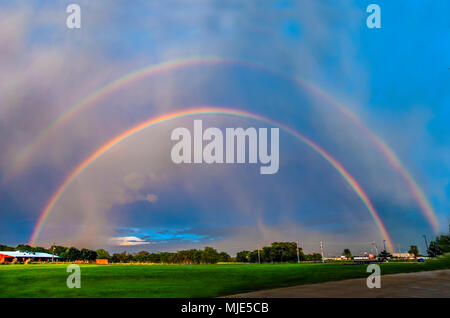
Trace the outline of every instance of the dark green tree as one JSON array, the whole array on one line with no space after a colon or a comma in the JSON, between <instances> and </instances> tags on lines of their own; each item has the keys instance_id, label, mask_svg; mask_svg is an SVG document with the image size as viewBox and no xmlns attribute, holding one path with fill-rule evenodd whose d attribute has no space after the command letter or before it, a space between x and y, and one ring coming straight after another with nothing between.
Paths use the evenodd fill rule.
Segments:
<instances>
[{"instance_id":1,"label":"dark green tree","mask_svg":"<svg viewBox=\"0 0 450 318\"><path fill-rule=\"evenodd\" d=\"M273 242L271 245L271 258L273 261L280 262L290 262L295 261L297 260L297 256L296 252L297 248L297 244L294 242Z\"/></svg>"},{"instance_id":2,"label":"dark green tree","mask_svg":"<svg viewBox=\"0 0 450 318\"><path fill-rule=\"evenodd\" d=\"M131 254L127 254L127 252L125 251L123 252L118 254L114 254L113 257L116 261L116 262L123 263L128 263L132 261L133 260L133 256Z\"/></svg>"},{"instance_id":3,"label":"dark green tree","mask_svg":"<svg viewBox=\"0 0 450 318\"><path fill-rule=\"evenodd\" d=\"M415 258L417 258L419 254L419 251L417 246L415 245L411 245L409 250L408 253L413 254Z\"/></svg>"},{"instance_id":4,"label":"dark green tree","mask_svg":"<svg viewBox=\"0 0 450 318\"><path fill-rule=\"evenodd\" d=\"M67 248L65 252L62 253L61 257L64 258L69 261L75 261L81 259L81 253L78 249L74 247L69 247L71 248Z\"/></svg>"},{"instance_id":5,"label":"dark green tree","mask_svg":"<svg viewBox=\"0 0 450 318\"><path fill-rule=\"evenodd\" d=\"M12 247L7 246L5 245L1 245L0 243L0 251L12 251L16 250Z\"/></svg>"},{"instance_id":6,"label":"dark green tree","mask_svg":"<svg viewBox=\"0 0 450 318\"><path fill-rule=\"evenodd\" d=\"M344 248L343 254L346 258L350 260L353 257L351 252L350 249L346 248L345 250Z\"/></svg>"},{"instance_id":7,"label":"dark green tree","mask_svg":"<svg viewBox=\"0 0 450 318\"><path fill-rule=\"evenodd\" d=\"M93 261L97 259L97 253L94 251L89 249L83 248L80 252L80 259L86 261Z\"/></svg>"},{"instance_id":8,"label":"dark green tree","mask_svg":"<svg viewBox=\"0 0 450 318\"><path fill-rule=\"evenodd\" d=\"M248 254L248 258L250 263L258 263L258 250L255 250L253 251Z\"/></svg>"},{"instance_id":9,"label":"dark green tree","mask_svg":"<svg viewBox=\"0 0 450 318\"><path fill-rule=\"evenodd\" d=\"M97 253L97 258L100 259L109 259L107 260L111 259L111 257L108 251L107 251L103 249L99 249L95 252Z\"/></svg>"},{"instance_id":10,"label":"dark green tree","mask_svg":"<svg viewBox=\"0 0 450 318\"><path fill-rule=\"evenodd\" d=\"M265 247L263 247L261 251L261 258L262 262L269 263L273 262L272 254L271 251L271 247L267 246Z\"/></svg>"},{"instance_id":11,"label":"dark green tree","mask_svg":"<svg viewBox=\"0 0 450 318\"><path fill-rule=\"evenodd\" d=\"M146 251L142 251L140 252L139 252L133 256L133 261L140 262L148 262L151 254Z\"/></svg>"},{"instance_id":12,"label":"dark green tree","mask_svg":"<svg viewBox=\"0 0 450 318\"><path fill-rule=\"evenodd\" d=\"M448 235L440 235L440 236L436 238L436 241L442 251L442 253L449 253L450 251L450 236Z\"/></svg>"},{"instance_id":13,"label":"dark green tree","mask_svg":"<svg viewBox=\"0 0 450 318\"><path fill-rule=\"evenodd\" d=\"M225 252L220 252L219 255L219 260L217 261L222 262L230 262L231 260L231 256Z\"/></svg>"},{"instance_id":14,"label":"dark green tree","mask_svg":"<svg viewBox=\"0 0 450 318\"><path fill-rule=\"evenodd\" d=\"M54 245L50 247L49 252L59 256L67 250L67 247Z\"/></svg>"},{"instance_id":15,"label":"dark green tree","mask_svg":"<svg viewBox=\"0 0 450 318\"><path fill-rule=\"evenodd\" d=\"M243 263L249 262L249 258L248 257L250 253L249 251L240 251L242 252L238 252L236 256L236 261L239 262L245 262Z\"/></svg>"},{"instance_id":16,"label":"dark green tree","mask_svg":"<svg viewBox=\"0 0 450 318\"><path fill-rule=\"evenodd\" d=\"M217 250L211 247L205 247L202 254L202 263L209 264L214 264L218 262L219 256Z\"/></svg>"},{"instance_id":17,"label":"dark green tree","mask_svg":"<svg viewBox=\"0 0 450 318\"><path fill-rule=\"evenodd\" d=\"M390 259L391 257L392 259L392 254L386 251L387 250L383 250L379 253L378 257L381 261L385 261Z\"/></svg>"},{"instance_id":18,"label":"dark green tree","mask_svg":"<svg viewBox=\"0 0 450 318\"><path fill-rule=\"evenodd\" d=\"M431 257L435 257L443 254L443 251L439 244L435 241L431 241L427 250L428 256Z\"/></svg>"},{"instance_id":19,"label":"dark green tree","mask_svg":"<svg viewBox=\"0 0 450 318\"><path fill-rule=\"evenodd\" d=\"M19 244L16 248L16 250L23 251L33 252L34 250L32 249L34 248L29 245L23 244Z\"/></svg>"}]
</instances>

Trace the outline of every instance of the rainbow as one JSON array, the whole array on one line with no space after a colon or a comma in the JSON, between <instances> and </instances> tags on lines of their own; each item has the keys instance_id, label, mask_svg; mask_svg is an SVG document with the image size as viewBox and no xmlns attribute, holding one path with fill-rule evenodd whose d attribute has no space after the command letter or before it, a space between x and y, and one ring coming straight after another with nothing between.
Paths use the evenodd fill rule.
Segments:
<instances>
[{"instance_id":1,"label":"rainbow","mask_svg":"<svg viewBox=\"0 0 450 318\"><path fill-rule=\"evenodd\" d=\"M137 82L145 78L182 67L187 67L202 64L226 63L225 60L219 57L191 57L187 58L182 58L151 65L145 68L134 71L125 75L94 91L87 96L71 106L61 114L35 137L29 144L22 149L13 161L11 168L9 168L2 181L7 182L23 168L31 156L45 140L49 136L59 127L68 121L81 111L85 109L118 90L124 86ZM227 60L228 63L235 63L231 60Z\"/></svg>"},{"instance_id":2,"label":"rainbow","mask_svg":"<svg viewBox=\"0 0 450 318\"><path fill-rule=\"evenodd\" d=\"M172 113L151 118L118 135L99 148L78 165L66 178L53 194L43 210L35 227L29 242L31 246L34 245L43 225L57 202L71 183L79 175L90 165L103 155L114 146L131 136L147 128L170 120L189 116L211 114L229 115L262 121L277 126L309 146L323 158L332 165L350 186L360 199L369 212L387 243L390 251L394 251L394 245L381 219L367 195L358 183L345 169L339 162L318 145L292 128L270 119L256 114L240 110L229 108L204 106L186 110L177 111Z\"/></svg>"},{"instance_id":3,"label":"rainbow","mask_svg":"<svg viewBox=\"0 0 450 318\"><path fill-rule=\"evenodd\" d=\"M347 108L343 106L331 98L329 95L310 84L306 82L301 82L316 94L321 96L328 102L339 110L343 114L347 117L373 142L396 171L399 173L413 195L416 201L421 208L425 217L432 227L434 233L439 233L439 223L435 212L425 195L406 168L392 149L379 137L375 134L366 126L362 122L358 117ZM295 77L296 82L300 80Z\"/></svg>"},{"instance_id":4,"label":"rainbow","mask_svg":"<svg viewBox=\"0 0 450 318\"><path fill-rule=\"evenodd\" d=\"M330 104L351 120L377 147L392 166L400 175L405 182L422 211L425 217L433 229L436 234L439 230L439 224L434 210L425 195L406 168L403 166L400 160L394 152L384 141L365 126L359 118L348 109L337 102L324 92L315 86L305 81L276 69L265 65L243 60L232 59L228 59L212 56L214 57L196 57L182 58L151 65L127 74L115 80L99 89L94 91L85 98L74 104L59 116L48 126L39 133L15 158L3 177L3 183L8 181L24 167L33 154L45 140L50 135L59 127L72 118L78 113L84 109L95 104L98 101L125 86L138 81L147 77L183 67L194 66L204 64L238 64L263 70L273 73L285 78L292 80L300 86L308 88L315 94L322 97Z\"/></svg>"}]
</instances>

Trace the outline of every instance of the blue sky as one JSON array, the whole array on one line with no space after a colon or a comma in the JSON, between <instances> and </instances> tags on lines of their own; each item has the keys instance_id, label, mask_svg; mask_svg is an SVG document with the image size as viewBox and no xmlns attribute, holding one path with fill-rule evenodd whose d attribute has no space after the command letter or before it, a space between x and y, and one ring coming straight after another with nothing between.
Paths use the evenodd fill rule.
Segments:
<instances>
[{"instance_id":1,"label":"blue sky","mask_svg":"<svg viewBox=\"0 0 450 318\"><path fill-rule=\"evenodd\" d=\"M0 243L15 245L28 240L41 211L57 187L75 166L110 138L151 116L198 105L214 105L238 108L267 116L295 128L319 144L343 164L365 190L382 218L397 248L404 249L415 243L423 250L422 234L435 236L405 183L366 135L332 105L331 98L349 109L372 131L392 148L430 201L439 220L441 233L448 230L450 203L450 157L449 104L450 31L446 14L450 8L448 1L376 1L381 8L381 29L368 29L366 7L374 1L181 1L137 1L132 5L110 0L109 4L78 1L82 11L82 29L70 30L65 27L67 1L37 1L0 4L0 62L4 75L0 85L0 179L4 177L22 149L41 131L74 103L106 84L130 72L152 64L190 56L217 56L256 62L289 75L237 64L196 65L165 72L130 85L103 99L58 128L29 159L20 173L0 185ZM209 245L231 252L269 243L274 240L300 240L307 251L318 251L318 241L329 242L328 255L336 255L348 246L355 254L369 249L373 240L381 247L383 238L363 205L334 169L310 149L284 132L280 133L280 169L277 175L262 177L255 166L175 166L168 158L172 144L169 137L171 129L180 126L192 127L192 118L173 121L129 139L80 175L56 205L38 240L43 246L56 243L96 248L105 246L112 250L171 250ZM203 120L211 127L266 127L260 122L220 116L204 116ZM327 99L296 83L288 76L297 76L328 94Z\"/></svg>"}]
</instances>

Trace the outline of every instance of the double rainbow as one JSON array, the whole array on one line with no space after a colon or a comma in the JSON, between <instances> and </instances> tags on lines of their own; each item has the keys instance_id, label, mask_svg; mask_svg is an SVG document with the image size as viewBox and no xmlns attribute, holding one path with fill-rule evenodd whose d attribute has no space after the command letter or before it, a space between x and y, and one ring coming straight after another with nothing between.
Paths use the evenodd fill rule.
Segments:
<instances>
[{"instance_id":1,"label":"double rainbow","mask_svg":"<svg viewBox=\"0 0 450 318\"><path fill-rule=\"evenodd\" d=\"M337 109L354 123L357 128L372 140L372 141L396 171L400 174L419 205L423 213L435 232L439 230L439 226L436 215L431 205L424 194L411 175L403 165L392 149L368 128L364 125L360 119L349 110L334 100L323 91L311 84L294 76L282 72L269 66L243 60L229 59L218 57L192 57L188 58L177 59L153 65L127 74L91 93L85 98L74 104L70 107L48 126L39 133L16 157L13 161L11 167L7 170L2 182L6 182L23 169L34 153L45 140L61 126L68 121L85 108L92 106L103 98L125 86L148 77L179 68L207 64L238 64L271 72L291 80L303 87L310 89L313 93L326 99L328 103ZM41 216L38 223L40 224L43 217ZM57 194L55 193L52 198Z\"/></svg>"}]
</instances>

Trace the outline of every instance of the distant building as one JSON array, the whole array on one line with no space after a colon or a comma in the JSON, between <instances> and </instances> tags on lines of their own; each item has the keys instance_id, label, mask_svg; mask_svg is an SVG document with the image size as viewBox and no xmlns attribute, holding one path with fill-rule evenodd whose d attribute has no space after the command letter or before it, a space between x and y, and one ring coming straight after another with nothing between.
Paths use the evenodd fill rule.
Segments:
<instances>
[{"instance_id":1,"label":"distant building","mask_svg":"<svg viewBox=\"0 0 450 318\"><path fill-rule=\"evenodd\" d=\"M109 260L107 259L96 259L96 264L101 265L105 265L109 264Z\"/></svg>"},{"instance_id":2,"label":"distant building","mask_svg":"<svg viewBox=\"0 0 450 318\"><path fill-rule=\"evenodd\" d=\"M414 259L414 255L409 253L392 253L392 257L396 259Z\"/></svg>"},{"instance_id":3,"label":"distant building","mask_svg":"<svg viewBox=\"0 0 450 318\"><path fill-rule=\"evenodd\" d=\"M55 260L60 258L59 256L46 253L37 252L17 251L0 251L0 263L10 263L14 261L15 258L18 262L24 262L29 259L34 262L43 262L50 261L53 259Z\"/></svg>"},{"instance_id":4,"label":"distant building","mask_svg":"<svg viewBox=\"0 0 450 318\"><path fill-rule=\"evenodd\" d=\"M324 261L343 261L347 260L347 257L345 256L341 256L339 257L324 257Z\"/></svg>"}]
</instances>

